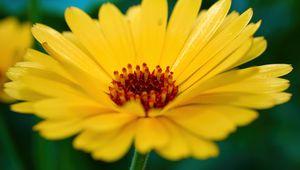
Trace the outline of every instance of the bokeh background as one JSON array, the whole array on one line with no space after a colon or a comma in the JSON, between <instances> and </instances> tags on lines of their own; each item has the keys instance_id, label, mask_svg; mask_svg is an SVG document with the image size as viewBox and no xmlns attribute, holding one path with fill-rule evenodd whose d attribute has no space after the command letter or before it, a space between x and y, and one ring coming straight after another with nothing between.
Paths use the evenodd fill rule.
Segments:
<instances>
[{"instance_id":1,"label":"bokeh background","mask_svg":"<svg viewBox=\"0 0 300 170\"><path fill-rule=\"evenodd\" d=\"M300 0L233 0L232 9L241 12L251 6L254 10L254 21L263 20L263 23L257 35L264 35L268 41L268 49L261 57L248 64L250 66L271 63L290 63L294 66L294 71L286 77L291 81L291 86L288 91L294 94L290 102L276 107L270 110L261 111L260 117L253 123L248 126L240 128L226 140L219 142L221 152L218 158L202 161L190 159L174 162L165 160L152 153L149 162L147 169L164 170L218 170L222 169L227 170L261 170L300 170L300 111L299 106L300 72L298 68L300 68ZM47 141L40 137L37 133L32 131L32 127L38 120L36 117L14 113L9 110L9 106L4 104L0 104L0 170L119 170L128 169L129 163L132 155L132 151L120 161L109 164L99 161L95 161L88 154L72 149L72 139L58 141ZM64 8L71 6L75 6L83 9L96 18L99 6L107 1L101 0L0 0L0 19L9 16L15 16L24 21L31 20L33 23L38 22L46 24L58 30L63 31L68 29L63 18ZM130 6L134 4L138 4L140 0L109 0L124 11ZM203 0L203 8L207 8L217 0ZM171 7L175 4L175 0L169 0ZM37 44L35 48L41 48ZM38 10L31 10L37 7Z\"/></svg>"}]
</instances>

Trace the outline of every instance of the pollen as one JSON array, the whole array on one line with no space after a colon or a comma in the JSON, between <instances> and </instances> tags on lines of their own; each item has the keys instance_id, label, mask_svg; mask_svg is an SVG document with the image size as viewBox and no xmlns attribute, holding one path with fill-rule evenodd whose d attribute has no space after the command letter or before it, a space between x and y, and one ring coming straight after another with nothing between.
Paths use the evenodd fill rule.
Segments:
<instances>
[{"instance_id":1,"label":"pollen","mask_svg":"<svg viewBox=\"0 0 300 170\"><path fill-rule=\"evenodd\" d=\"M116 104L120 106L124 105L127 101L136 101L140 102L143 106L146 112L153 108L162 108L175 98L178 92L178 87L173 79L173 72L170 71L170 67L166 67L165 72L158 64L151 73L146 63L141 66L137 64L135 68L130 64L127 65L127 68L124 67L121 72L114 71L114 78L109 87L110 97Z\"/></svg>"}]
</instances>

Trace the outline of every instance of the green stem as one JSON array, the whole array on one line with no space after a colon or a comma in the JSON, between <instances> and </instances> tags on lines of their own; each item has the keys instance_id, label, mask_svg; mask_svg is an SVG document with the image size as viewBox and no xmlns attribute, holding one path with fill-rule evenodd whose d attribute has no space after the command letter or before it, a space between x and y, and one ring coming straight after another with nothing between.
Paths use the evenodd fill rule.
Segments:
<instances>
[{"instance_id":1,"label":"green stem","mask_svg":"<svg viewBox=\"0 0 300 170\"><path fill-rule=\"evenodd\" d=\"M134 156L133 156L130 168L130 170L145 170L145 169L149 155L149 153L145 154L141 154L137 152L139 151L135 150L134 152Z\"/></svg>"}]
</instances>

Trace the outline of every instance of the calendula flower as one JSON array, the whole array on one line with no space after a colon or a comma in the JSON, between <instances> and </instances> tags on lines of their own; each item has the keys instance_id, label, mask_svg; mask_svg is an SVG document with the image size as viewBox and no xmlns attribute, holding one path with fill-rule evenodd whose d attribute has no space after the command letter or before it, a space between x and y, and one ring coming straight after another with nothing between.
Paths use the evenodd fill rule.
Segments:
<instances>
[{"instance_id":1,"label":"calendula flower","mask_svg":"<svg viewBox=\"0 0 300 170\"><path fill-rule=\"evenodd\" d=\"M9 67L13 66L15 63L21 60L23 55L24 55L26 49L31 46L32 42L32 37L30 31L31 27L28 23L22 24L19 23L16 18L10 17L0 21L0 101L5 102L11 101L12 99L3 92L3 85L7 80L7 76L6 78L5 74Z\"/></svg>"},{"instance_id":2,"label":"calendula flower","mask_svg":"<svg viewBox=\"0 0 300 170\"><path fill-rule=\"evenodd\" d=\"M188 157L203 159L217 156L219 151L215 142L224 139L238 127L248 124L258 117L257 109L266 109L290 100L290 94L281 91L288 89L289 81L279 78L293 70L289 64L275 64L239 69L237 67L259 56L266 48L266 40L262 37L253 37L261 22L251 23L252 9L248 9L244 13L232 12L228 14L231 4L231 0L220 0L207 10L199 11L201 0L179 0L168 21L168 11L167 0L143 0L142 5L130 8L124 15L112 4L103 4L99 11L99 20L94 20L81 10L74 7L68 8L65 13L65 19L72 32L60 33L45 25L37 24L32 28L33 35L42 45L49 55L33 50L29 50L24 60L9 70L8 75L12 82L7 83L5 91L13 97L24 102L12 105L14 111L22 113L33 113L44 120L33 128L47 139L61 139L75 135L74 147L91 153L94 158L106 161L114 161L121 158L133 144L139 153L144 154L153 150L166 159L176 160Z\"/></svg>"}]
</instances>

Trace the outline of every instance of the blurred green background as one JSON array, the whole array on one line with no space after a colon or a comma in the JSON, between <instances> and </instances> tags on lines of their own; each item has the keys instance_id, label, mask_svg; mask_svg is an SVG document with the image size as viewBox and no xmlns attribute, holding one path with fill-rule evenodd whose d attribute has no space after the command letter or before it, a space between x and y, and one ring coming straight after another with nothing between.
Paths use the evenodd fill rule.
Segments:
<instances>
[{"instance_id":1,"label":"blurred green background","mask_svg":"<svg viewBox=\"0 0 300 170\"><path fill-rule=\"evenodd\" d=\"M254 8L254 21L262 19L263 23L257 35L264 35L268 41L268 49L261 57L247 65L258 65L270 63L290 63L294 66L294 71L286 77L291 81L291 86L288 91L293 93L293 98L289 103L278 106L270 110L261 111L260 118L250 125L245 127L240 128L225 141L219 142L220 148L220 157L203 161L190 159L174 162L165 160L152 153L148 165L148 169L163 170L217 170L221 169L230 170L244 170L248 169L265 170L300 170L300 116L299 101L300 73L298 69L300 65L300 57L299 53L300 47L300 0L233 0L233 4L232 9L242 12L249 7ZM38 120L33 116L23 115L11 112L10 113L8 105L0 104L0 170L113 170L117 170L128 169L132 151L120 161L109 164L99 161L95 161L87 154L73 149L71 143L72 139L57 141L48 141L41 138L37 133L32 131L31 128ZM76 6L82 8L90 14L95 17L100 4L108 1L100 0L42 0L38 1L38 11L32 12L32 6L29 0L0 0L0 18L13 15L19 17L22 21L29 20L46 24L58 30L62 31L68 29L63 18L63 12L66 7L71 6ZM110 0L124 11L130 6L134 4L138 4L140 0ZM203 8L207 8L217 0L204 0L203 4ZM174 4L175 0L170 0L171 8Z\"/></svg>"}]
</instances>

